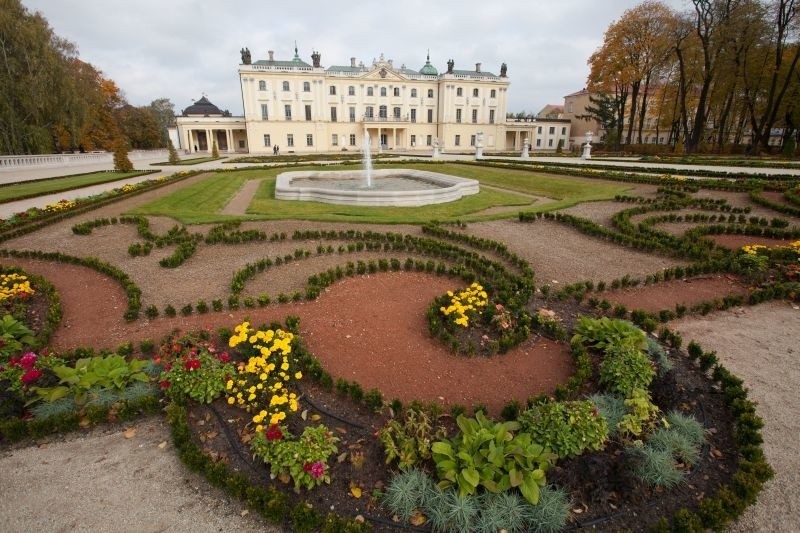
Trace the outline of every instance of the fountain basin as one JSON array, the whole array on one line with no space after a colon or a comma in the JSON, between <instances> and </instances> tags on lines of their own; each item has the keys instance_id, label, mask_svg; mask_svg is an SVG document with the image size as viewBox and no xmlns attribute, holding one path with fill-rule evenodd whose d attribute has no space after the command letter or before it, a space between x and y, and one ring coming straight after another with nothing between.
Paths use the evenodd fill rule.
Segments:
<instances>
[{"instance_id":1,"label":"fountain basin","mask_svg":"<svg viewBox=\"0 0 800 533\"><path fill-rule=\"evenodd\" d=\"M383 169L372 171L372 187L367 187L365 171L305 171L287 172L279 174L276 181L275 198L283 200L312 201L346 205L379 206L419 206L451 202L479 192L479 182L475 180L426 171L403 169Z\"/></svg>"}]
</instances>

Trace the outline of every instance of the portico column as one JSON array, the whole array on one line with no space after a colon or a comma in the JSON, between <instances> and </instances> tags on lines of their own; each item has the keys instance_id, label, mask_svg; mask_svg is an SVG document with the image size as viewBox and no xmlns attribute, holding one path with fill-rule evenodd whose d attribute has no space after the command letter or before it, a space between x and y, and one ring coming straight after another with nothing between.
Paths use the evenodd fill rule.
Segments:
<instances>
[{"instance_id":1,"label":"portico column","mask_svg":"<svg viewBox=\"0 0 800 533\"><path fill-rule=\"evenodd\" d=\"M207 151L211 152L212 143L211 130L206 128Z\"/></svg>"}]
</instances>

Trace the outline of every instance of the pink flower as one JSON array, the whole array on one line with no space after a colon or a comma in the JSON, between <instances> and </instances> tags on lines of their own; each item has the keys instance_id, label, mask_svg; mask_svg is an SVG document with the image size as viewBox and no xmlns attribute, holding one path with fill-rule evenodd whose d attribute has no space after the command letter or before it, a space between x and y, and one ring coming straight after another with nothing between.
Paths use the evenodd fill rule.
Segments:
<instances>
[{"instance_id":1,"label":"pink flower","mask_svg":"<svg viewBox=\"0 0 800 533\"><path fill-rule=\"evenodd\" d=\"M506 322L502 322L501 325L503 329L507 329L509 326L510 325Z\"/></svg>"},{"instance_id":2,"label":"pink flower","mask_svg":"<svg viewBox=\"0 0 800 533\"><path fill-rule=\"evenodd\" d=\"M19 366L28 369L32 369L36 363L37 357L36 353L30 352L26 352L23 356L19 362Z\"/></svg>"},{"instance_id":3,"label":"pink flower","mask_svg":"<svg viewBox=\"0 0 800 533\"><path fill-rule=\"evenodd\" d=\"M503 305L501 304L496 304L495 308L499 311L503 309Z\"/></svg>"},{"instance_id":4,"label":"pink flower","mask_svg":"<svg viewBox=\"0 0 800 533\"><path fill-rule=\"evenodd\" d=\"M29 369L26 373L22 375L21 379L25 385L29 384L37 380L41 376L42 372L36 369Z\"/></svg>"},{"instance_id":5,"label":"pink flower","mask_svg":"<svg viewBox=\"0 0 800 533\"><path fill-rule=\"evenodd\" d=\"M325 466L323 462L318 461L312 465L310 473L313 478L318 479L324 475Z\"/></svg>"}]
</instances>

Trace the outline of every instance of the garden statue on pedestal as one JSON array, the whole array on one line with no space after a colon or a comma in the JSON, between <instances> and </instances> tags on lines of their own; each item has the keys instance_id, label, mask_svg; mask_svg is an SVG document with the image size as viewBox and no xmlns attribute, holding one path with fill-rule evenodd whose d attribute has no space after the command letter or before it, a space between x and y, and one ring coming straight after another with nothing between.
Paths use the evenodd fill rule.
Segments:
<instances>
[{"instance_id":1,"label":"garden statue on pedestal","mask_svg":"<svg viewBox=\"0 0 800 533\"><path fill-rule=\"evenodd\" d=\"M476 144L475 159L482 159L483 155L483 131L478 131L476 135Z\"/></svg>"},{"instance_id":2,"label":"garden statue on pedestal","mask_svg":"<svg viewBox=\"0 0 800 533\"><path fill-rule=\"evenodd\" d=\"M440 157L440 142L438 138L434 137L432 141L433 151L433 153L432 158L437 159Z\"/></svg>"},{"instance_id":3,"label":"garden statue on pedestal","mask_svg":"<svg viewBox=\"0 0 800 533\"><path fill-rule=\"evenodd\" d=\"M590 131L586 133L586 143L583 147L583 152L581 158L585 160L591 159L591 148L592 132Z\"/></svg>"},{"instance_id":4,"label":"garden statue on pedestal","mask_svg":"<svg viewBox=\"0 0 800 533\"><path fill-rule=\"evenodd\" d=\"M529 144L530 146L529 140L526 136L523 141L523 146L521 156L524 160L525 159L529 158Z\"/></svg>"}]
</instances>

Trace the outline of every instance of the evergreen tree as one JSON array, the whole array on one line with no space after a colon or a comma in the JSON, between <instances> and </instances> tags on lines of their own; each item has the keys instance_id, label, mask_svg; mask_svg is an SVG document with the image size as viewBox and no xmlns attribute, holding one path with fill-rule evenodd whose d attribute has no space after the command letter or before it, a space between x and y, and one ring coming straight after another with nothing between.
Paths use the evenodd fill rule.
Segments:
<instances>
[{"instance_id":1,"label":"evergreen tree","mask_svg":"<svg viewBox=\"0 0 800 533\"><path fill-rule=\"evenodd\" d=\"M115 170L121 172L131 172L133 169L133 165L128 156L128 149L124 139L119 139L115 144L113 157Z\"/></svg>"},{"instance_id":2,"label":"evergreen tree","mask_svg":"<svg viewBox=\"0 0 800 533\"><path fill-rule=\"evenodd\" d=\"M180 160L177 152L171 140L172 139L168 139L169 163L172 164L178 164Z\"/></svg>"},{"instance_id":3,"label":"evergreen tree","mask_svg":"<svg viewBox=\"0 0 800 533\"><path fill-rule=\"evenodd\" d=\"M219 153L216 141L213 141L212 144L212 149L211 156L215 158L220 158Z\"/></svg>"}]
</instances>

